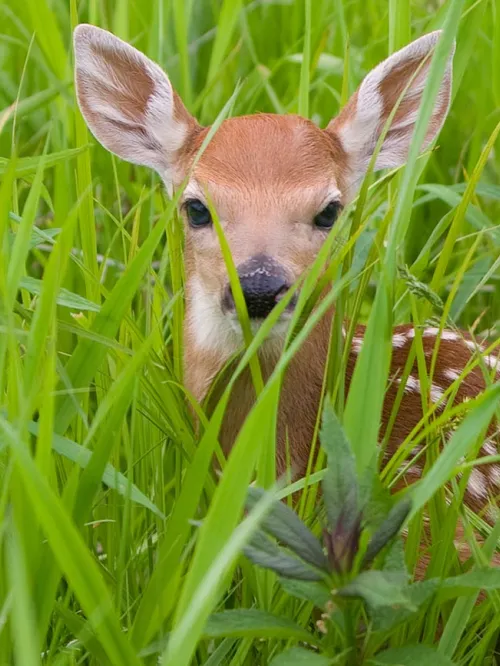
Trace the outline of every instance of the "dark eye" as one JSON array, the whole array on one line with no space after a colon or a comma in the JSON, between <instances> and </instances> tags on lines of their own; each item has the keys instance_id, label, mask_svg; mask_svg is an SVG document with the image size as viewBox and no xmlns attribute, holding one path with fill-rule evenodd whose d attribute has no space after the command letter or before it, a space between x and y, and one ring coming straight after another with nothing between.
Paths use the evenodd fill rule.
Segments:
<instances>
[{"instance_id":1,"label":"dark eye","mask_svg":"<svg viewBox=\"0 0 500 666\"><path fill-rule=\"evenodd\" d=\"M189 200L185 203L185 207L189 223L193 227L201 227L209 225L211 222L211 216L207 207L200 201L196 199Z\"/></svg>"},{"instance_id":2,"label":"dark eye","mask_svg":"<svg viewBox=\"0 0 500 666\"><path fill-rule=\"evenodd\" d=\"M342 210L342 205L337 201L332 201L319 213L315 216L314 221L315 226L321 229L331 229L333 225L337 219L339 215Z\"/></svg>"}]
</instances>

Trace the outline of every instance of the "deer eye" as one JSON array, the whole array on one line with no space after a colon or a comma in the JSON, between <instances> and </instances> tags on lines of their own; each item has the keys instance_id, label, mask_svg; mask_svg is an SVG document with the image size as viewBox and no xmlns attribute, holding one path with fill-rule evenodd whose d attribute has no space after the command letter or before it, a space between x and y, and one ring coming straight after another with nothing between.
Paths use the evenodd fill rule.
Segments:
<instances>
[{"instance_id":1,"label":"deer eye","mask_svg":"<svg viewBox=\"0 0 500 666\"><path fill-rule=\"evenodd\" d=\"M186 201L185 208L189 223L192 227L197 228L209 225L211 222L211 216L207 207L200 201L196 199Z\"/></svg>"},{"instance_id":2,"label":"deer eye","mask_svg":"<svg viewBox=\"0 0 500 666\"><path fill-rule=\"evenodd\" d=\"M337 201L332 201L319 213L315 216L314 221L315 226L321 229L331 229L340 214L342 210L342 205Z\"/></svg>"}]
</instances>

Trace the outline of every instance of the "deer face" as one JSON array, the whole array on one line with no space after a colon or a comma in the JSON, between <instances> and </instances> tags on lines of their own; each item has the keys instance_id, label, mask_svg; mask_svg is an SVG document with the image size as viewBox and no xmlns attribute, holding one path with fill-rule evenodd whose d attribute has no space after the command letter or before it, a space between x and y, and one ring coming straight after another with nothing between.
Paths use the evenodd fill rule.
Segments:
<instances>
[{"instance_id":1,"label":"deer face","mask_svg":"<svg viewBox=\"0 0 500 666\"><path fill-rule=\"evenodd\" d=\"M264 114L225 119L199 159L195 159L208 130L199 126L187 111L162 70L138 51L105 31L84 24L75 30L76 79L79 104L92 132L105 147L125 159L157 169L171 193L187 178L179 207L186 223L187 322L191 337L200 349L235 351L242 339L223 257L209 211L209 203L213 205L233 255L251 320L258 326L299 276L310 266L344 205L353 197L365 173L384 124L399 99L399 106L377 159L376 168L395 167L405 162L430 63L430 56L440 33L426 35L380 64L366 78L341 113L324 131L302 117ZM451 57L426 136L426 146L435 138L446 116L450 97ZM293 299L274 333L281 337L294 303Z\"/></svg>"}]
</instances>

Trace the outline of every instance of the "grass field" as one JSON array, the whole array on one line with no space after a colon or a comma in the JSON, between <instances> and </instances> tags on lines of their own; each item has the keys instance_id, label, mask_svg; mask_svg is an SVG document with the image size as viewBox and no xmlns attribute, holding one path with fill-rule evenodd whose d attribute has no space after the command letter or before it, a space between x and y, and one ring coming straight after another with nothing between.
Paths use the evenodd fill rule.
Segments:
<instances>
[{"instance_id":1,"label":"grass field","mask_svg":"<svg viewBox=\"0 0 500 666\"><path fill-rule=\"evenodd\" d=\"M214 122L234 94L231 114L299 111L325 127L372 66L412 39L440 27L457 40L452 109L433 153L409 162L407 169L373 185L354 216L360 232L356 247L338 259L337 275L350 270L350 278L332 295L339 308L371 323L363 360L374 389L365 393L366 377L359 376L344 412L340 395L334 403L359 461L375 448L380 411L379 390L386 383L385 346L378 343L392 324L433 320L488 334L492 342L500 338L500 152L497 136L500 120L500 8L494 0L115 0L3 0L0 13L0 666L140 665L205 666L402 664L494 665L500 626L500 584L485 568L500 534L463 509L459 482L451 486L449 504L442 486L457 473L457 461L440 459L435 445L440 433L429 414L426 442L438 460L439 474L424 476L404 552L410 573L415 565L425 507L433 537L428 578L453 578L464 572L453 555L454 529L459 516L487 537L483 548L468 531L476 575L445 589L415 586L415 610L374 618L356 601L321 633L316 623L320 615L307 593L285 589L276 575L253 565L240 553L268 507L265 499L241 522L247 487L255 471L261 485L272 485L273 425L282 366L249 418L221 477L210 466L222 414L204 420L201 435L193 432L182 382L182 229L156 175L115 159L92 139L76 106L72 81L72 28L83 20L111 30L162 64L189 109L204 125ZM474 448L480 427L499 401L494 387L483 400L469 404L460 432L464 455ZM311 483L298 509L307 525L319 535L321 525L315 508L317 481ZM474 606L479 588L489 588L484 603ZM333 362L332 387L344 366ZM333 249L347 248L347 237L340 237ZM442 421L456 416L446 409Z\"/></svg>"}]
</instances>

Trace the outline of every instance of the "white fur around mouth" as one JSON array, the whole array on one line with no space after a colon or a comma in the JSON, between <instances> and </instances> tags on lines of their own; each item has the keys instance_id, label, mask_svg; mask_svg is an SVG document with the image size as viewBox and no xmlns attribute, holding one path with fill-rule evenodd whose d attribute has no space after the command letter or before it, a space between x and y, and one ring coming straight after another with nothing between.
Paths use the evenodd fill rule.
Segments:
<instances>
[{"instance_id":1,"label":"white fur around mouth","mask_svg":"<svg viewBox=\"0 0 500 666\"><path fill-rule=\"evenodd\" d=\"M243 347L243 336L241 327L236 313L226 313L222 311L219 294L208 294L199 280L195 279L190 282L189 296L187 304L187 322L197 346L203 350L217 353L228 357ZM282 343L287 332L292 313L285 311L266 337L266 343ZM251 320L252 334L256 334L264 320L259 318L258 320Z\"/></svg>"},{"instance_id":2,"label":"white fur around mouth","mask_svg":"<svg viewBox=\"0 0 500 666\"><path fill-rule=\"evenodd\" d=\"M269 332L268 337L273 339L280 338L284 338L288 330L291 317L290 313L283 313ZM227 314L226 316L232 328L237 335L242 335L242 331L240 322L236 314ZM258 332L265 320L261 318L256 319L250 319L251 330L254 336Z\"/></svg>"}]
</instances>

